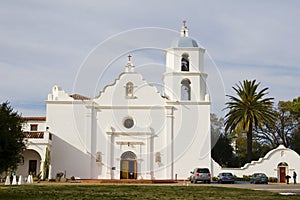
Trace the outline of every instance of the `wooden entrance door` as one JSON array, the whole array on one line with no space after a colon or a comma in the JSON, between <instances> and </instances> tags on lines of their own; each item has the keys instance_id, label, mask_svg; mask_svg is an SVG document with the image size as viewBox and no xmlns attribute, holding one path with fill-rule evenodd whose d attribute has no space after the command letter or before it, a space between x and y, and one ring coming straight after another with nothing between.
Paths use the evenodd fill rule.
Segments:
<instances>
[{"instance_id":1,"label":"wooden entrance door","mask_svg":"<svg viewBox=\"0 0 300 200\"><path fill-rule=\"evenodd\" d=\"M279 172L280 174L279 175L280 183L285 183L286 179L285 176L286 178L286 167L279 167Z\"/></svg>"},{"instance_id":2,"label":"wooden entrance door","mask_svg":"<svg viewBox=\"0 0 300 200\"><path fill-rule=\"evenodd\" d=\"M121 164L120 179L137 179L137 175L136 166L137 165L136 160L121 160Z\"/></svg>"},{"instance_id":3,"label":"wooden entrance door","mask_svg":"<svg viewBox=\"0 0 300 200\"><path fill-rule=\"evenodd\" d=\"M37 160L29 160L29 167L28 174L32 174L32 175L36 176L37 168Z\"/></svg>"}]
</instances>

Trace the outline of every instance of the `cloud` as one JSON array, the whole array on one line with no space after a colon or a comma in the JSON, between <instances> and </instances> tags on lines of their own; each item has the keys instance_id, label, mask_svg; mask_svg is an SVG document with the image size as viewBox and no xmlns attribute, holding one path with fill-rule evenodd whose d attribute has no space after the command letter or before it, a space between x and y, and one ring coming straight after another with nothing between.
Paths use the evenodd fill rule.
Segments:
<instances>
[{"instance_id":1,"label":"cloud","mask_svg":"<svg viewBox=\"0 0 300 200\"><path fill-rule=\"evenodd\" d=\"M13 0L1 2L0 10L0 66L2 73L8 75L0 79L0 100L8 99L17 102L30 101L39 105L43 104L53 84L58 84L69 92L86 92L81 88L72 86L76 81L76 75L80 70L81 64L92 49L111 36L130 29L146 27L160 27L179 31L182 19L187 19L190 32L190 36L198 40L200 44L206 48L216 63L223 80L226 92L230 93L234 84L247 78L254 78L270 88L270 95L279 100L289 100L299 95L299 73L300 53L298 49L300 45L298 20L300 16L298 10L300 2L296 1L283 2L278 0L272 1L203 1L139 1L135 0L121 1L101 1L63 0L58 2L49 0L43 1L30 0L26 1L18 1ZM95 57L93 61L94 66L100 69L95 69L93 91L86 93L90 96L102 89L102 85L110 83L123 71L123 63L127 59L124 51L113 64L103 83L97 82L99 77L99 70L107 64L99 57ZM99 55L108 57L121 49L125 49L131 45L135 46L142 45L141 41L130 38L117 43ZM146 54L137 53L140 58L134 58L140 66L155 62L162 63L162 56L150 51L145 51ZM153 35L153 46L157 46L161 43L166 44L171 41L171 37L166 41L161 41L166 37L159 35ZM32 113L28 107L24 112ZM213 74L208 75L209 82ZM148 79L150 73L146 73Z\"/></svg>"}]
</instances>

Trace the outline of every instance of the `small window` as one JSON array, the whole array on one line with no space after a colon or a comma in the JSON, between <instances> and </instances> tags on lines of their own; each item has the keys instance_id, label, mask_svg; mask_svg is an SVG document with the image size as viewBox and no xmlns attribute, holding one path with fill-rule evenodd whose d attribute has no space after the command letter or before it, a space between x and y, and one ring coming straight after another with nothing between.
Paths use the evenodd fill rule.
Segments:
<instances>
[{"instance_id":1,"label":"small window","mask_svg":"<svg viewBox=\"0 0 300 200\"><path fill-rule=\"evenodd\" d=\"M133 87L134 87L132 82L128 82L126 85L126 96L129 97L133 97Z\"/></svg>"},{"instance_id":2,"label":"small window","mask_svg":"<svg viewBox=\"0 0 300 200\"><path fill-rule=\"evenodd\" d=\"M31 124L30 127L30 131L37 131L38 129L38 125L36 124Z\"/></svg>"},{"instance_id":3,"label":"small window","mask_svg":"<svg viewBox=\"0 0 300 200\"><path fill-rule=\"evenodd\" d=\"M181 71L189 71L189 55L187 53L183 53L185 54L182 54L181 63Z\"/></svg>"},{"instance_id":4,"label":"small window","mask_svg":"<svg viewBox=\"0 0 300 200\"><path fill-rule=\"evenodd\" d=\"M210 169L204 168L198 168L197 171L199 173L210 173L209 170Z\"/></svg>"}]
</instances>

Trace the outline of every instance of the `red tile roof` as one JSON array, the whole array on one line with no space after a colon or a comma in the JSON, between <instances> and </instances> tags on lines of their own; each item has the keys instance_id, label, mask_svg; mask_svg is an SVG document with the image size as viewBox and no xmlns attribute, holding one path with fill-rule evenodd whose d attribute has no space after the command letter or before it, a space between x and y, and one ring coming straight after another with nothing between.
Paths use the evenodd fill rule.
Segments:
<instances>
[{"instance_id":1,"label":"red tile roof","mask_svg":"<svg viewBox=\"0 0 300 200\"><path fill-rule=\"evenodd\" d=\"M29 121L46 121L46 117L22 117L24 120Z\"/></svg>"},{"instance_id":2,"label":"red tile roof","mask_svg":"<svg viewBox=\"0 0 300 200\"><path fill-rule=\"evenodd\" d=\"M79 94L73 94L69 96L76 100L90 100L90 98L84 96Z\"/></svg>"}]
</instances>

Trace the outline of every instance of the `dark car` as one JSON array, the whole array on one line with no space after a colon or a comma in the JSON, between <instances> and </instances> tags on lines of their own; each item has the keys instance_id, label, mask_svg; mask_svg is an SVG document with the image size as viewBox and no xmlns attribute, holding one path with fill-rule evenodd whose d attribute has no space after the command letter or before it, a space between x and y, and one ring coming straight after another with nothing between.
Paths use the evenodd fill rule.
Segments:
<instances>
[{"instance_id":1,"label":"dark car","mask_svg":"<svg viewBox=\"0 0 300 200\"><path fill-rule=\"evenodd\" d=\"M199 181L206 183L210 183L211 181L211 176L210 172L208 168L195 168L194 171L191 172L192 174L190 178L191 183L197 183Z\"/></svg>"},{"instance_id":2,"label":"dark car","mask_svg":"<svg viewBox=\"0 0 300 200\"><path fill-rule=\"evenodd\" d=\"M268 184L268 176L267 178L266 174L262 173L254 173L250 178L250 183L253 184L260 184L258 183L263 184Z\"/></svg>"},{"instance_id":3,"label":"dark car","mask_svg":"<svg viewBox=\"0 0 300 200\"><path fill-rule=\"evenodd\" d=\"M224 173L220 173L217 178L218 178L218 183L230 183L234 184L234 177L232 173L228 172L222 172Z\"/></svg>"}]
</instances>

